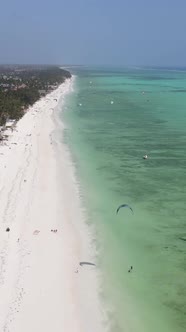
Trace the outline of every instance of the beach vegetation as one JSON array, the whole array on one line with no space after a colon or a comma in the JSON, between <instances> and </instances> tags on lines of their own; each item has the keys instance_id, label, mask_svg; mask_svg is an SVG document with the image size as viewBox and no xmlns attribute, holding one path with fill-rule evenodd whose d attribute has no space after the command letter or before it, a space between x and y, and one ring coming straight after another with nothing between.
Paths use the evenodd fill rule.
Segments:
<instances>
[{"instance_id":1,"label":"beach vegetation","mask_svg":"<svg viewBox=\"0 0 186 332\"><path fill-rule=\"evenodd\" d=\"M70 72L67 71L54 66L19 66L0 66L0 126L4 126L8 120L19 120L24 114L27 108L35 103L39 99L43 96L57 88L60 84L64 82L66 78L70 78L71 76Z\"/></svg>"}]
</instances>

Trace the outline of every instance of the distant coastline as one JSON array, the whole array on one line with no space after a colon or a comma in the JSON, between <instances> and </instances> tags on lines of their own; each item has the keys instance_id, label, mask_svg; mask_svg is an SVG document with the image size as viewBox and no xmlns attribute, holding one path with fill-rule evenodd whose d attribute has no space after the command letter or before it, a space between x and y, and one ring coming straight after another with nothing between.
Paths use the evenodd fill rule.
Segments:
<instances>
[{"instance_id":1,"label":"distant coastline","mask_svg":"<svg viewBox=\"0 0 186 332\"><path fill-rule=\"evenodd\" d=\"M12 125L24 115L26 110L42 97L46 96L46 95L59 87L67 78L71 78L70 72L56 66L23 65L0 65L0 139L3 140L3 133L6 129Z\"/></svg>"}]
</instances>

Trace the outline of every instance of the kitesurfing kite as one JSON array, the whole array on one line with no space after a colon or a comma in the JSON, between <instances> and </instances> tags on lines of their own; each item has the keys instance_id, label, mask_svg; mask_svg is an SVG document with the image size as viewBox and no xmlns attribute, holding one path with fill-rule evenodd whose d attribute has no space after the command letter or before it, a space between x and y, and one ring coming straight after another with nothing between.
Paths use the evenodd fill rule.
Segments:
<instances>
[{"instance_id":1,"label":"kitesurfing kite","mask_svg":"<svg viewBox=\"0 0 186 332\"><path fill-rule=\"evenodd\" d=\"M132 212L133 214L133 209L127 204L121 204L117 209L116 211L116 215L118 213L120 209L125 207L129 208Z\"/></svg>"},{"instance_id":2,"label":"kitesurfing kite","mask_svg":"<svg viewBox=\"0 0 186 332\"><path fill-rule=\"evenodd\" d=\"M90 262L80 262L79 264L80 266L87 265L91 265L95 266L95 264Z\"/></svg>"}]
</instances>

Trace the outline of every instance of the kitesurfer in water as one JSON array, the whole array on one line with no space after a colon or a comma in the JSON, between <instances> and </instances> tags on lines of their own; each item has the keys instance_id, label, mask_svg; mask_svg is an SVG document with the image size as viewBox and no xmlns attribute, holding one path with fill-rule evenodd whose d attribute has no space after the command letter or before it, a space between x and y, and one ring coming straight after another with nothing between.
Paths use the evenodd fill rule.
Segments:
<instances>
[{"instance_id":1,"label":"kitesurfer in water","mask_svg":"<svg viewBox=\"0 0 186 332\"><path fill-rule=\"evenodd\" d=\"M133 270L133 266L132 265L128 271L129 273Z\"/></svg>"}]
</instances>

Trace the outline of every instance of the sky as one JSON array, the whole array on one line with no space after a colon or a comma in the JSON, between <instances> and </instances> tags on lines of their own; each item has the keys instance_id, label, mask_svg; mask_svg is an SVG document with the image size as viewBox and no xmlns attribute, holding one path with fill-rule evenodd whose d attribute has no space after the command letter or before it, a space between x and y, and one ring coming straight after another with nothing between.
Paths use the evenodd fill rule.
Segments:
<instances>
[{"instance_id":1,"label":"sky","mask_svg":"<svg viewBox=\"0 0 186 332\"><path fill-rule=\"evenodd\" d=\"M0 12L0 63L45 64L104 65L118 65L177 66L186 66L186 0L29 0L8 0L1 1Z\"/></svg>"}]
</instances>

